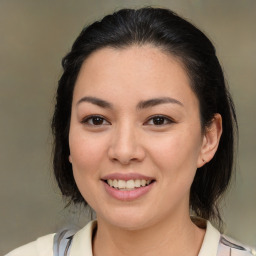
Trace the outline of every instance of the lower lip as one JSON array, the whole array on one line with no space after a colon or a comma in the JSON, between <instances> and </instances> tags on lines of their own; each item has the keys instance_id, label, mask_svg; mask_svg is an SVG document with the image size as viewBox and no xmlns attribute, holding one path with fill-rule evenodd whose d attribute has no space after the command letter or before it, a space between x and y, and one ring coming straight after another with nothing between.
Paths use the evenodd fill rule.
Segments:
<instances>
[{"instance_id":1,"label":"lower lip","mask_svg":"<svg viewBox=\"0 0 256 256\"><path fill-rule=\"evenodd\" d=\"M139 198L148 193L152 188L155 182L153 182L150 184L144 187L137 188L133 190L119 190L114 188L110 186L105 182L103 181L104 186L106 191L108 194L116 199L124 201L131 201Z\"/></svg>"}]
</instances>

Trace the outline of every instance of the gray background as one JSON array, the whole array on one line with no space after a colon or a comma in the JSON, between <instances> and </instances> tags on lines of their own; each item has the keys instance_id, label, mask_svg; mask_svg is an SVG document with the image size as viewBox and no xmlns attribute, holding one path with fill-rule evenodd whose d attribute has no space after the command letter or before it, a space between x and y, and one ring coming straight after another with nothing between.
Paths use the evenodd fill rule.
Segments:
<instances>
[{"instance_id":1,"label":"gray background","mask_svg":"<svg viewBox=\"0 0 256 256\"><path fill-rule=\"evenodd\" d=\"M1 167L0 178L0 255L15 247L33 240L39 236L56 231L60 227L69 223L85 223L88 216L84 213L78 213L74 208L64 209L64 205L51 173L51 148L50 119L53 107L53 97L57 82L61 72L60 60L70 48L72 43L84 25L106 14L123 7L141 7L147 5L166 7L170 8L191 21L206 33L213 41L222 64L236 105L240 130L240 139L236 180L223 204L223 211L225 222L225 232L247 244L256 246L256 188L255 184L256 176L256 135L255 103L256 95L256 0L250 0L213 0L180 0L144 1L98 0L94 1L84 0L0 0L0 139L0 163Z\"/></svg>"}]
</instances>

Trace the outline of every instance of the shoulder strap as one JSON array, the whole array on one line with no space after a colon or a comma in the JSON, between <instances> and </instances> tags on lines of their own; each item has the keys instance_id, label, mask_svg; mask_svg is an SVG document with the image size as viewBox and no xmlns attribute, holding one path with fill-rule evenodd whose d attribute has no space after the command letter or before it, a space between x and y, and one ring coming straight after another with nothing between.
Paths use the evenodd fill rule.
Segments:
<instances>
[{"instance_id":1,"label":"shoulder strap","mask_svg":"<svg viewBox=\"0 0 256 256\"><path fill-rule=\"evenodd\" d=\"M76 233L76 230L62 230L54 235L53 248L53 255L56 256L68 256L69 254L70 248L74 234Z\"/></svg>"}]
</instances>

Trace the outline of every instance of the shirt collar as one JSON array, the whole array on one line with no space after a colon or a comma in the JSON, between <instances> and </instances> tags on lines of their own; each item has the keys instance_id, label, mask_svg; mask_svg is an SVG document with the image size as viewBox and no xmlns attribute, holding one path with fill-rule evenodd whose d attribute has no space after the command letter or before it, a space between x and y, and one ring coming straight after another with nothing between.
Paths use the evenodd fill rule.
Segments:
<instances>
[{"instance_id":1,"label":"shirt collar","mask_svg":"<svg viewBox=\"0 0 256 256\"><path fill-rule=\"evenodd\" d=\"M70 251L70 256L80 256L84 255L89 256L93 256L92 251L92 240L93 232L97 225L97 221L95 220L90 222L85 226L85 227L80 230L74 235Z\"/></svg>"},{"instance_id":2,"label":"shirt collar","mask_svg":"<svg viewBox=\"0 0 256 256\"><path fill-rule=\"evenodd\" d=\"M220 232L215 228L212 225L209 221L204 220L206 223L206 231L201 248L199 252L198 256L216 256L218 251L218 247L220 238Z\"/></svg>"}]
</instances>

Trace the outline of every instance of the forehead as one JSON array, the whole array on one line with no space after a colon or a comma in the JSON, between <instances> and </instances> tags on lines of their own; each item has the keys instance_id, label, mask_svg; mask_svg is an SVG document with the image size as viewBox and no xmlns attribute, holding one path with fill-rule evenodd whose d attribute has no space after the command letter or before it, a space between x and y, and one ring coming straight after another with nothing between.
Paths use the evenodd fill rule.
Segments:
<instances>
[{"instance_id":1,"label":"forehead","mask_svg":"<svg viewBox=\"0 0 256 256\"><path fill-rule=\"evenodd\" d=\"M111 98L109 100L119 100L116 98L129 99L131 96L133 99L140 98L145 98L156 97L169 96L178 98L183 101L193 100L197 100L190 86L190 80L182 64L178 58L164 52L159 48L149 45L142 46L132 46L122 49L104 48L94 52L86 59L81 68L76 82L74 94L74 99L78 97L87 95L91 96L100 95Z\"/></svg>"}]
</instances>

